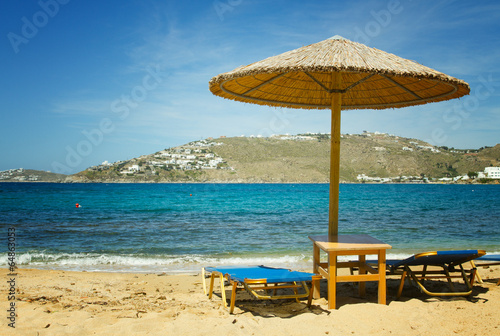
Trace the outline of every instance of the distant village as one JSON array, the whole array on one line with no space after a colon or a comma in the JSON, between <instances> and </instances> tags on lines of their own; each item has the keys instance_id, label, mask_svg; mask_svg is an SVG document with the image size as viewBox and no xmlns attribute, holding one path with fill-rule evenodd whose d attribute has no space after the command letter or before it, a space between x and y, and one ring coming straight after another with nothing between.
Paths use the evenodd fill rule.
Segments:
<instances>
[{"instance_id":1,"label":"distant village","mask_svg":"<svg viewBox=\"0 0 500 336\"><path fill-rule=\"evenodd\" d=\"M212 137L207 139L191 142L189 144L173 148L169 148L151 155L147 155L127 161L120 161L113 163L105 161L100 165L88 168L88 170L100 171L109 169L116 166L121 174L129 176L137 174L155 175L158 169L168 170L166 171L177 170L189 171L192 170L224 169L234 170L234 168L228 166L224 159L214 154L209 148L222 145L222 143L212 141Z\"/></svg>"},{"instance_id":2,"label":"distant village","mask_svg":"<svg viewBox=\"0 0 500 336\"><path fill-rule=\"evenodd\" d=\"M387 177L367 176L364 174L357 174L357 181L361 182L384 183L420 183L439 182L444 183L466 181L477 179L500 179L500 167L485 167L484 171L480 172L475 172L469 176L468 174L452 177L445 177L437 179L430 179L424 176L405 176ZM402 150L412 152L415 150L424 150L429 151L432 153L441 153L440 149L430 145L417 143L419 142L409 141L410 146L405 146L401 147ZM472 154L477 153L479 150L459 150L453 149L449 150L447 147L441 148L453 153ZM399 137L378 132L371 133L365 131L361 136L369 137L376 136L387 136L397 138ZM376 151L385 151L386 147L372 147Z\"/></svg>"},{"instance_id":3,"label":"distant village","mask_svg":"<svg viewBox=\"0 0 500 336\"><path fill-rule=\"evenodd\" d=\"M17 169L11 169L3 171L0 171L0 181L3 180L24 181L39 181L40 177L39 175L29 174L31 175L21 175L25 173L25 169L23 168L19 168Z\"/></svg>"},{"instance_id":4,"label":"distant village","mask_svg":"<svg viewBox=\"0 0 500 336\"><path fill-rule=\"evenodd\" d=\"M123 176L149 176L158 175L159 170L170 171L188 171L221 169L226 170L235 170L224 159L213 152L213 147L224 145L211 138L191 142L185 145L166 149L152 154L125 161L119 161L112 163L105 161L99 165L89 167L86 171L95 172L107 171L111 169ZM500 179L500 167L486 167L483 171L452 177L445 177L437 179L424 176L402 176L386 177L368 176L363 173L357 175L357 181L364 183L422 183L437 182L443 183L464 182L475 179ZM443 150L454 153L460 153L468 155L476 155L479 150L458 150L445 147L435 147L428 144L419 142L389 134L378 132L369 132L365 131L361 134L341 134L342 138L354 137L377 138L389 139L391 143L401 143L400 150L409 152L418 151L427 151L431 153L439 153ZM267 138L288 141L318 141L330 139L330 133L313 133L309 132L296 135L272 135L268 137L250 135L248 138ZM0 181L36 182L41 180L41 176L34 174L26 174L24 168L0 171ZM376 146L371 150L381 152L389 149L382 146ZM406 140L400 142L400 138Z\"/></svg>"},{"instance_id":5,"label":"distant village","mask_svg":"<svg viewBox=\"0 0 500 336\"><path fill-rule=\"evenodd\" d=\"M446 183L453 182L468 181L474 179L500 179L500 167L486 167L483 172L476 172L474 176L470 176L466 174L461 176L452 177L445 177L437 179L430 179L424 176L408 176L386 177L371 177L364 174L358 174L357 179L360 182L385 183L422 183L437 182Z\"/></svg>"}]
</instances>

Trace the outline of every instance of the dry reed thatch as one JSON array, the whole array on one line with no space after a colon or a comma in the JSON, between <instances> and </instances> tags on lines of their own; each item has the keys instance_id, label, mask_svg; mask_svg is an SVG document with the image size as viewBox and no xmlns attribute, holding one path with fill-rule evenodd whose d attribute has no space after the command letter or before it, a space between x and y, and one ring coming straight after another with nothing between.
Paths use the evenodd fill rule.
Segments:
<instances>
[{"instance_id":1,"label":"dry reed thatch","mask_svg":"<svg viewBox=\"0 0 500 336\"><path fill-rule=\"evenodd\" d=\"M284 53L219 75L211 79L209 86L212 93L222 97L239 101L263 105L310 109L331 109L333 92L342 92L342 109L373 109L396 108L446 100L462 97L470 92L469 85L465 82L419 64L365 45L336 36L329 39ZM341 87L333 88L334 81L332 73L341 73Z\"/></svg>"}]
</instances>

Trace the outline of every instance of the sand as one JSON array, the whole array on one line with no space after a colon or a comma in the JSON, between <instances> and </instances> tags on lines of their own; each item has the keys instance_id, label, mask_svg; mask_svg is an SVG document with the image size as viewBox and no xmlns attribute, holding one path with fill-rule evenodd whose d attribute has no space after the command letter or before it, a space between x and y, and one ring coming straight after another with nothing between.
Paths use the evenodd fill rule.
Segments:
<instances>
[{"instance_id":1,"label":"sand","mask_svg":"<svg viewBox=\"0 0 500 336\"><path fill-rule=\"evenodd\" d=\"M0 270L2 284L0 294L1 320L0 335L229 335L445 335L500 335L500 286L495 286L500 275L500 266L479 267L484 284L475 284L473 295L468 298L459 297L447 298L428 297L407 284L400 300L395 299L398 279L388 278L388 305L378 305L376 285L368 282L366 298L358 298L355 284L345 283L338 287L338 310L328 310L324 291L326 283L322 282L322 297L314 301L310 310L303 301L297 304L294 300L264 301L251 300L243 294L232 316L222 305L220 297L216 296L211 300L203 294L201 275L180 275L78 272L51 270L18 269L15 277L16 301L9 301L9 282L8 270ZM11 302L15 302L15 329L8 326Z\"/></svg>"}]
</instances>

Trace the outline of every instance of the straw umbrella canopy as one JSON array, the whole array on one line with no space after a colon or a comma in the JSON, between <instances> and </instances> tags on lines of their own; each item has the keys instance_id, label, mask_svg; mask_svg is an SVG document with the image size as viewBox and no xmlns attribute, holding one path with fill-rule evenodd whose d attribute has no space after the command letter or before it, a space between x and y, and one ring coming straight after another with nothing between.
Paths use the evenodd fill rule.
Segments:
<instances>
[{"instance_id":1,"label":"straw umbrella canopy","mask_svg":"<svg viewBox=\"0 0 500 336\"><path fill-rule=\"evenodd\" d=\"M338 235L339 164L340 160L340 130L341 110L398 108L458 98L468 94L470 89L467 83L412 61L397 56L338 36L326 40L283 53L215 76L209 82L210 91L215 95L241 102L272 106L307 109L331 109L331 143L329 221L329 235Z\"/></svg>"}]
</instances>

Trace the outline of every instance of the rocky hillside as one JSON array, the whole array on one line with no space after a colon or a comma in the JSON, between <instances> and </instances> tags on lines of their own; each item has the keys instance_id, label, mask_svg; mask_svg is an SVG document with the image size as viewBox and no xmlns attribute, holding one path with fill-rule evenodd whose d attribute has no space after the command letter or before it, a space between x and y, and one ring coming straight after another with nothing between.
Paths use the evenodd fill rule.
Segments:
<instances>
[{"instance_id":1,"label":"rocky hillside","mask_svg":"<svg viewBox=\"0 0 500 336\"><path fill-rule=\"evenodd\" d=\"M134 159L96 166L71 176L70 181L87 182L241 182L328 182L330 149L329 134L305 134L293 136L277 136L266 138L234 137L202 140L193 142ZM493 147L470 150L460 150L444 147L434 147L420 140L400 137L391 135L365 132L359 135L342 135L341 144L341 162L340 177L342 182L356 182L360 174L371 177L386 177L399 178L403 176L426 177L430 180L464 175L470 172L481 172L488 166L500 166L500 144Z\"/></svg>"}]
</instances>

